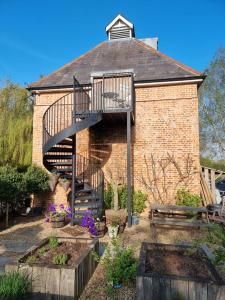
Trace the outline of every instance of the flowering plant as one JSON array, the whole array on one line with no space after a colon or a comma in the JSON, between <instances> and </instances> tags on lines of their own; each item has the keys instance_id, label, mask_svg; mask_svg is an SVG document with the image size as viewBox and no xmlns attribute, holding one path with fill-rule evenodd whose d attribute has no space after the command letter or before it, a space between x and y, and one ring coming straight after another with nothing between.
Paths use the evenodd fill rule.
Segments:
<instances>
[{"instance_id":1,"label":"flowering plant","mask_svg":"<svg viewBox=\"0 0 225 300\"><path fill-rule=\"evenodd\" d=\"M95 225L95 221L91 214L91 211L86 211L86 212L83 218L82 217L82 221L81 226L83 227L87 227L89 232L92 234L90 235L97 236L98 234L98 233L97 229Z\"/></svg>"},{"instance_id":2,"label":"flowering plant","mask_svg":"<svg viewBox=\"0 0 225 300\"><path fill-rule=\"evenodd\" d=\"M58 205L54 204L50 204L48 207L48 214L45 221L48 222L64 221L66 219L71 219L72 217L72 213L71 208L66 206L63 204Z\"/></svg>"}]
</instances>

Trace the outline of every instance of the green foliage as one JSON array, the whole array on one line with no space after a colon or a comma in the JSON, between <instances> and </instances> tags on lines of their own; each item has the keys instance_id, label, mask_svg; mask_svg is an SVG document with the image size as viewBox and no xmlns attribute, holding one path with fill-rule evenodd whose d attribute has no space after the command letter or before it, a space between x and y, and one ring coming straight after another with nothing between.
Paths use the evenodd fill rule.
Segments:
<instances>
[{"instance_id":1,"label":"green foliage","mask_svg":"<svg viewBox=\"0 0 225 300\"><path fill-rule=\"evenodd\" d=\"M225 160L214 161L207 157L201 157L200 161L202 166L208 167L211 168L218 170L220 170L225 171Z\"/></svg>"},{"instance_id":2,"label":"green foliage","mask_svg":"<svg viewBox=\"0 0 225 300\"><path fill-rule=\"evenodd\" d=\"M28 91L18 85L13 83L10 81L6 81L4 87L0 89L0 165L4 165L8 164L12 166L23 165L28 165L31 163L32 145L32 124L33 106L33 102L29 96Z\"/></svg>"},{"instance_id":3,"label":"green foliage","mask_svg":"<svg viewBox=\"0 0 225 300\"><path fill-rule=\"evenodd\" d=\"M49 243L48 244L50 249L54 249L58 248L59 244L58 238L53 236L49 237Z\"/></svg>"},{"instance_id":4,"label":"green foliage","mask_svg":"<svg viewBox=\"0 0 225 300\"><path fill-rule=\"evenodd\" d=\"M19 196L24 192L24 184L22 175L15 168L8 166L3 166L5 167L0 167L0 200L5 202L10 201L16 201Z\"/></svg>"},{"instance_id":5,"label":"green foliage","mask_svg":"<svg viewBox=\"0 0 225 300\"><path fill-rule=\"evenodd\" d=\"M133 252L131 248L124 248L121 242L118 238L116 238L112 240L112 245L108 246L105 252L105 254L101 261L106 273L107 282L110 287L111 284L111 286L118 283L127 283L130 281L135 279L137 267L137 262L135 258L134 257Z\"/></svg>"},{"instance_id":6,"label":"green foliage","mask_svg":"<svg viewBox=\"0 0 225 300\"><path fill-rule=\"evenodd\" d=\"M224 264L225 262L225 249L221 247L220 247L216 249L215 249L214 253L215 257L215 264L217 265Z\"/></svg>"},{"instance_id":7,"label":"green foliage","mask_svg":"<svg viewBox=\"0 0 225 300\"><path fill-rule=\"evenodd\" d=\"M133 193L133 205L132 209L134 213L139 213L143 212L146 207L146 204L145 203L147 199L147 194L144 193L140 191L138 191Z\"/></svg>"},{"instance_id":8,"label":"green foliage","mask_svg":"<svg viewBox=\"0 0 225 300\"><path fill-rule=\"evenodd\" d=\"M200 196L191 194L190 192L184 189L181 189L177 191L176 198L176 204L181 206L185 206L198 207L200 206L201 200Z\"/></svg>"},{"instance_id":9,"label":"green foliage","mask_svg":"<svg viewBox=\"0 0 225 300\"><path fill-rule=\"evenodd\" d=\"M28 298L29 291L30 293L31 291L31 280L29 276L24 272L12 272L0 276L0 299L5 300L24 300Z\"/></svg>"},{"instance_id":10,"label":"green foliage","mask_svg":"<svg viewBox=\"0 0 225 300\"><path fill-rule=\"evenodd\" d=\"M28 167L27 171L24 175L24 179L26 186L26 191L30 194L34 194L39 195L48 191L49 189L48 180L48 176L47 172L43 169L37 166L33 165L32 165Z\"/></svg>"},{"instance_id":11,"label":"green foliage","mask_svg":"<svg viewBox=\"0 0 225 300\"><path fill-rule=\"evenodd\" d=\"M68 255L65 253L59 253L57 254L53 257L52 262L57 265L65 265L67 263L68 259Z\"/></svg>"},{"instance_id":12,"label":"green foliage","mask_svg":"<svg viewBox=\"0 0 225 300\"><path fill-rule=\"evenodd\" d=\"M32 255L30 255L29 257L28 255L26 262L29 264L33 264L37 262L37 260L36 256Z\"/></svg>"},{"instance_id":13,"label":"green foliage","mask_svg":"<svg viewBox=\"0 0 225 300\"><path fill-rule=\"evenodd\" d=\"M200 124L201 142L201 146L203 153L209 153L211 157L216 156L216 158L222 158L225 150L225 107L224 103L225 95L225 48L220 48L217 52L205 73L207 76L199 90L200 100Z\"/></svg>"},{"instance_id":14,"label":"green foliage","mask_svg":"<svg viewBox=\"0 0 225 300\"><path fill-rule=\"evenodd\" d=\"M144 193L140 191L133 191L132 196L132 209L133 213L139 213L143 212L146 207L145 202L147 199L147 194ZM127 202L128 194L127 187L123 185L118 187L118 193L119 203L119 207L123 209L127 208ZM113 204L113 191L111 186L109 186L109 187L105 192L105 196L106 198L104 199L105 203L105 208L112 208Z\"/></svg>"},{"instance_id":15,"label":"green foliage","mask_svg":"<svg viewBox=\"0 0 225 300\"><path fill-rule=\"evenodd\" d=\"M113 198L113 194L114 196L113 190L111 185L110 184L106 190L104 190L104 203L105 209L110 209L112 208Z\"/></svg>"},{"instance_id":16,"label":"green foliage","mask_svg":"<svg viewBox=\"0 0 225 300\"><path fill-rule=\"evenodd\" d=\"M127 187L125 186L119 186L118 190L119 204L120 208L127 208L127 202L128 194Z\"/></svg>"},{"instance_id":17,"label":"green foliage","mask_svg":"<svg viewBox=\"0 0 225 300\"><path fill-rule=\"evenodd\" d=\"M41 256L45 254L46 250L47 250L46 247L42 246L44 247L41 247L38 251L39 255L41 255Z\"/></svg>"}]
</instances>

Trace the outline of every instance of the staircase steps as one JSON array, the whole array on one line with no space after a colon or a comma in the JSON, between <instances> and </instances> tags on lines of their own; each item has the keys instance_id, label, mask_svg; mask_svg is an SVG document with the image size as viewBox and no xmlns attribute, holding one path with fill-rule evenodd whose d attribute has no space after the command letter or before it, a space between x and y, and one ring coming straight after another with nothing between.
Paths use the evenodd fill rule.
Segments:
<instances>
[{"instance_id":1,"label":"staircase steps","mask_svg":"<svg viewBox=\"0 0 225 300\"><path fill-rule=\"evenodd\" d=\"M46 160L53 159L60 159L58 160L63 159L72 159L72 155L68 155L60 154L56 155L58 154L46 154L45 157Z\"/></svg>"},{"instance_id":2,"label":"staircase steps","mask_svg":"<svg viewBox=\"0 0 225 300\"><path fill-rule=\"evenodd\" d=\"M54 152L58 152L62 153L65 152L72 153L72 148L68 148L67 146L67 148L59 147L52 147L49 151L48 149L48 153Z\"/></svg>"},{"instance_id":3,"label":"staircase steps","mask_svg":"<svg viewBox=\"0 0 225 300\"><path fill-rule=\"evenodd\" d=\"M96 208L96 209L101 207L101 205L100 201L98 202L94 202L96 203L90 202L92 203L87 202L89 203L78 203L80 204L75 203L75 209L78 208L84 208L88 209L92 208Z\"/></svg>"},{"instance_id":4,"label":"staircase steps","mask_svg":"<svg viewBox=\"0 0 225 300\"><path fill-rule=\"evenodd\" d=\"M69 161L65 161L63 162L51 162L51 164L49 165L54 166L71 166L72 165L72 161L67 162Z\"/></svg>"},{"instance_id":5,"label":"staircase steps","mask_svg":"<svg viewBox=\"0 0 225 300\"><path fill-rule=\"evenodd\" d=\"M86 102L87 92L81 85L74 92L60 98L47 109L43 117L43 132L47 134L43 134L43 165L51 172L56 172L62 178L68 179L71 182L70 187L66 193L68 200L70 200L73 186L72 181L73 170L72 167L72 162L74 147L74 139L78 131L86 129L96 124L102 120L102 113L101 109L95 110L89 110ZM100 166L96 177L95 175L95 167L92 161L76 153L76 165L78 177L75 180L75 196L73 200L75 212L74 222L80 222L82 217L86 211L91 209L94 214L99 215L102 209L102 195L98 193L97 187L105 181L100 178L105 178L100 168ZM101 103L102 86L98 84L96 87L100 97L95 100L97 105ZM92 170L93 167L94 180L90 176L86 176L86 170ZM68 122L67 113L71 114L73 118ZM75 112L74 107L78 108L80 110ZM74 94L77 92L79 97ZM80 122L73 122L77 120Z\"/></svg>"},{"instance_id":6,"label":"staircase steps","mask_svg":"<svg viewBox=\"0 0 225 300\"><path fill-rule=\"evenodd\" d=\"M72 146L73 144L72 140L69 140L65 139L61 141L57 144L60 145L65 145Z\"/></svg>"},{"instance_id":7,"label":"staircase steps","mask_svg":"<svg viewBox=\"0 0 225 300\"><path fill-rule=\"evenodd\" d=\"M98 199L98 197L94 195L86 195L84 196L77 196L75 199L75 201L79 200L80 201L90 200L94 200Z\"/></svg>"}]
</instances>

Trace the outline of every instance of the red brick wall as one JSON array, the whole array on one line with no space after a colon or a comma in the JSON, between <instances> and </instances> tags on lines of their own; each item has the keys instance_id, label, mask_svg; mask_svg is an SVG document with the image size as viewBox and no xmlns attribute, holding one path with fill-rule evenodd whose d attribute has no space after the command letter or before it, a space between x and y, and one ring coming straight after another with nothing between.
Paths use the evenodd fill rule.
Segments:
<instances>
[{"instance_id":1,"label":"red brick wall","mask_svg":"<svg viewBox=\"0 0 225 300\"><path fill-rule=\"evenodd\" d=\"M147 177L146 161L148 166L148 170L152 181L152 157L154 158L157 183L157 188L162 191L165 189L163 183L165 180L168 186L167 195L164 190L163 197L163 201L174 203L174 194L175 186L180 187L183 183L177 184L180 178L176 169L171 162L166 169L166 176L163 177L162 171L157 162L166 163L165 158L169 155L174 157L176 162L183 176L186 174L187 164L187 157L192 159L192 169L195 168L196 173L190 176L190 180L185 179L188 188L194 193L199 193L200 189L199 176L197 172L199 169L199 138L197 84L183 84L181 85L145 87L135 88L136 106L135 124L132 128L132 157L133 183L135 189L145 190L140 178ZM118 120L113 124L104 124L100 123L87 130L80 132L77 137L78 152L87 157L94 157L100 162L103 169L107 174L110 170L118 182L122 183L126 182L126 153L127 149L126 140L126 125ZM63 93L54 93L42 94L37 97L37 101L34 112L33 155L33 161L42 166L42 117L44 112L50 104L63 95ZM152 192L148 190L149 198L153 200Z\"/></svg>"}]
</instances>

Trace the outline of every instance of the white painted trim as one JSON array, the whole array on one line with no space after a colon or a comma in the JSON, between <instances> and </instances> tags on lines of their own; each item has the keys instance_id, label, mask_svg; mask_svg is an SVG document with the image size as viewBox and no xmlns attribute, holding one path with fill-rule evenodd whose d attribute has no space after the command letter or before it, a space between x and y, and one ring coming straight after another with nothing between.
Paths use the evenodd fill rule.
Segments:
<instances>
[{"instance_id":1,"label":"white painted trim","mask_svg":"<svg viewBox=\"0 0 225 300\"><path fill-rule=\"evenodd\" d=\"M108 32L115 23L119 20L123 21L126 25L132 29L133 29L133 24L127 20L122 16L120 14L115 18L114 18L112 22L106 27L106 32Z\"/></svg>"},{"instance_id":2,"label":"white painted trim","mask_svg":"<svg viewBox=\"0 0 225 300\"><path fill-rule=\"evenodd\" d=\"M183 84L188 83L186 84L195 83L199 83L203 81L203 79L195 79L191 80L185 80L173 81L157 82L140 83L134 83L134 86L137 87L144 87L151 86L166 85Z\"/></svg>"}]
</instances>

